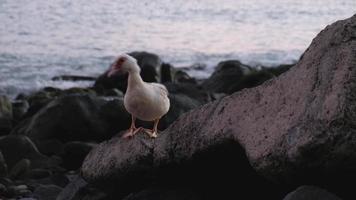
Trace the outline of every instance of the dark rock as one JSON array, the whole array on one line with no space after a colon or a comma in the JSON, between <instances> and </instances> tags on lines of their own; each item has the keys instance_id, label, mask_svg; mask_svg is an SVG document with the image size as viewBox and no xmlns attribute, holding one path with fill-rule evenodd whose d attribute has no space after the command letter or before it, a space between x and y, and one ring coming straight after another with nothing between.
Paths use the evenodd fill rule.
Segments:
<instances>
[{"instance_id":1,"label":"dark rock","mask_svg":"<svg viewBox=\"0 0 356 200\"><path fill-rule=\"evenodd\" d=\"M0 96L0 136L3 135L8 134L12 128L12 121L13 117L12 106L11 102L8 97L4 96Z\"/></svg>"},{"instance_id":2,"label":"dark rock","mask_svg":"<svg viewBox=\"0 0 356 200\"><path fill-rule=\"evenodd\" d=\"M31 166L31 161L28 159L22 159L16 163L11 169L9 173L9 177L14 180L19 179L24 179L26 178Z\"/></svg>"},{"instance_id":3,"label":"dark rock","mask_svg":"<svg viewBox=\"0 0 356 200\"><path fill-rule=\"evenodd\" d=\"M116 131L127 129L130 123L130 117L124 108L122 100L116 99L112 99L108 100L94 96L88 95L71 95L60 97L50 103L33 116L27 123L20 125L13 130L13 134L27 135L37 143L53 139L57 139L62 142L75 141L101 141L109 138L116 133Z\"/></svg>"},{"instance_id":4,"label":"dark rock","mask_svg":"<svg viewBox=\"0 0 356 200\"><path fill-rule=\"evenodd\" d=\"M51 80L56 81L95 81L96 79L97 78L87 76L83 76L71 75L62 75L60 76L56 76L51 79Z\"/></svg>"},{"instance_id":5,"label":"dark rock","mask_svg":"<svg viewBox=\"0 0 356 200\"><path fill-rule=\"evenodd\" d=\"M180 84L174 83L166 83L165 85L170 94L174 94L174 95L178 94L179 95L181 94L189 97L203 104L208 102L211 101L210 95L202 88L196 84L190 83L178 83Z\"/></svg>"},{"instance_id":6,"label":"dark rock","mask_svg":"<svg viewBox=\"0 0 356 200\"><path fill-rule=\"evenodd\" d=\"M19 121L21 120L28 110L29 108L29 103L25 100L18 100L12 103L13 112L13 116L14 120Z\"/></svg>"},{"instance_id":7,"label":"dark rock","mask_svg":"<svg viewBox=\"0 0 356 200\"><path fill-rule=\"evenodd\" d=\"M243 76L238 79L233 83L229 86L226 87L228 88L225 92L229 94L239 91L245 88L250 88L255 87L272 78L275 77L274 75L266 70L262 70L256 71L258 70L252 70L251 72Z\"/></svg>"},{"instance_id":8,"label":"dark rock","mask_svg":"<svg viewBox=\"0 0 356 200\"><path fill-rule=\"evenodd\" d=\"M129 195L122 200L143 200L141 199L150 200L194 200L205 199L200 196L194 193L191 189L187 189L165 188L157 187L159 188L151 188L132 194Z\"/></svg>"},{"instance_id":9,"label":"dark rock","mask_svg":"<svg viewBox=\"0 0 356 200\"><path fill-rule=\"evenodd\" d=\"M63 162L62 166L68 170L76 170L81 167L83 161L86 156L96 144L91 143L79 142L68 142L64 147L63 151L61 155Z\"/></svg>"},{"instance_id":10,"label":"dark rock","mask_svg":"<svg viewBox=\"0 0 356 200\"><path fill-rule=\"evenodd\" d=\"M240 62L236 60L230 60L228 61L220 62L216 68L216 69L212 75L206 80L202 83L202 86L206 89L212 92L217 93L227 93L229 87L241 79L244 75L248 74L251 70L250 66L245 65Z\"/></svg>"},{"instance_id":11,"label":"dark rock","mask_svg":"<svg viewBox=\"0 0 356 200\"><path fill-rule=\"evenodd\" d=\"M140 74L143 80L147 82L157 82L160 80L159 76L160 68L162 64L162 62L160 58L156 55L151 53L145 52L133 52L128 54L132 56L137 60L137 62L141 69L141 73ZM116 88L124 92L126 91L127 85L127 74L118 74L111 77L107 77L108 70L105 73L99 76L94 85L94 89L95 87L97 91L98 90Z\"/></svg>"},{"instance_id":12,"label":"dark rock","mask_svg":"<svg viewBox=\"0 0 356 200\"><path fill-rule=\"evenodd\" d=\"M9 169L12 169L15 165L17 163L21 160L23 159L27 159L31 161L31 167L34 168L47 166L48 158L40 153L34 144L28 137L19 135L18 136L14 135L10 135L5 137L0 138L0 149L2 152Z\"/></svg>"},{"instance_id":13,"label":"dark rock","mask_svg":"<svg viewBox=\"0 0 356 200\"><path fill-rule=\"evenodd\" d=\"M41 142L38 142L37 145L38 148L41 153L48 156L57 155L58 155L63 151L64 145L60 140L56 139L50 139L46 140L41 140Z\"/></svg>"},{"instance_id":14,"label":"dark rock","mask_svg":"<svg viewBox=\"0 0 356 200\"><path fill-rule=\"evenodd\" d=\"M134 183L137 187L148 183L154 175L153 171L163 166L182 165L196 159L195 156L216 148L240 146L246 154L249 162L243 160L243 156L236 156L238 150L233 150L223 167L229 166L232 158L241 165L250 164L260 174L277 183L289 185L299 185L303 183L315 184L325 188L329 189L342 198L354 198L354 188L348 183L355 179L356 159L355 147L356 143L355 125L356 111L356 98L355 94L356 80L356 15L349 19L339 21L327 27L317 36L296 65L281 75L257 87L235 93L222 99L205 105L183 115L154 140L148 140L137 135L131 140L123 140L113 139L104 143L100 144L89 153L82 166L82 174L87 181L108 186L114 182L118 184L123 191L129 191L126 187ZM261 192L263 187L253 190L260 195L268 195ZM246 168L237 170L243 175L250 168ZM240 178L236 175L236 180L247 181L249 177ZM213 158L221 158L225 156L223 152ZM230 170L222 169L218 172L233 172ZM203 165L196 172L210 165ZM210 159L211 153L204 155ZM240 191L246 191L246 186ZM217 171L212 169L209 173Z\"/></svg>"},{"instance_id":15,"label":"dark rock","mask_svg":"<svg viewBox=\"0 0 356 200\"><path fill-rule=\"evenodd\" d=\"M2 153L0 149L0 177L3 177L7 175L7 165Z\"/></svg>"},{"instance_id":16,"label":"dark rock","mask_svg":"<svg viewBox=\"0 0 356 200\"><path fill-rule=\"evenodd\" d=\"M48 92L44 90L42 90L32 94L27 97L26 98L29 104L29 108L27 112L24 116L25 118L30 117L37 113L39 110L45 106L50 102L57 97L58 93L58 91Z\"/></svg>"},{"instance_id":17,"label":"dark rock","mask_svg":"<svg viewBox=\"0 0 356 200\"><path fill-rule=\"evenodd\" d=\"M197 84L197 83L196 79L191 77L188 73L187 73L183 71L179 70L175 72L174 77L174 81L172 82L179 83L186 83Z\"/></svg>"},{"instance_id":18,"label":"dark rock","mask_svg":"<svg viewBox=\"0 0 356 200\"><path fill-rule=\"evenodd\" d=\"M319 188L315 186L300 186L294 191L288 194L283 200L340 200L342 199L333 194L323 189Z\"/></svg>"},{"instance_id":19,"label":"dark rock","mask_svg":"<svg viewBox=\"0 0 356 200\"><path fill-rule=\"evenodd\" d=\"M62 188L55 185L42 185L38 187L34 190L32 197L33 196L35 198L42 200L42 199L47 200L56 200L56 199L58 195L62 190Z\"/></svg>"},{"instance_id":20,"label":"dark rock","mask_svg":"<svg viewBox=\"0 0 356 200\"><path fill-rule=\"evenodd\" d=\"M173 74L174 74L173 70L173 66L171 64L167 63L163 63L161 67L161 83L172 82L173 82Z\"/></svg>"},{"instance_id":21,"label":"dark rock","mask_svg":"<svg viewBox=\"0 0 356 200\"><path fill-rule=\"evenodd\" d=\"M66 186L65 187L58 195L57 200L73 200L73 199L79 190L87 185L87 182L84 180L79 176L72 181Z\"/></svg>"},{"instance_id":22,"label":"dark rock","mask_svg":"<svg viewBox=\"0 0 356 200\"><path fill-rule=\"evenodd\" d=\"M164 115L160 121L159 126L158 126L160 130L164 130L180 116L184 113L197 107L203 104L197 100L193 99L186 95L182 94L169 94L170 104L170 108L167 114L165 116Z\"/></svg>"},{"instance_id":23,"label":"dark rock","mask_svg":"<svg viewBox=\"0 0 356 200\"><path fill-rule=\"evenodd\" d=\"M51 176L51 171L49 170L39 168L37 169L33 169L28 172L28 177L31 179L41 179Z\"/></svg>"},{"instance_id":24,"label":"dark rock","mask_svg":"<svg viewBox=\"0 0 356 200\"><path fill-rule=\"evenodd\" d=\"M295 63L293 64L284 64L273 67L263 67L262 70L266 71L274 75L274 76L278 76L287 71L295 65Z\"/></svg>"}]
</instances>

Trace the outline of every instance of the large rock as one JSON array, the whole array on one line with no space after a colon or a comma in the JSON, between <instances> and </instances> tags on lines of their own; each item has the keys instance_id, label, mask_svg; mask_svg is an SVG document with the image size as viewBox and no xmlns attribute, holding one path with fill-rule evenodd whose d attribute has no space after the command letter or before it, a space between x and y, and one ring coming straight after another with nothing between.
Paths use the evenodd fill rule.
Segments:
<instances>
[{"instance_id":1,"label":"large rock","mask_svg":"<svg viewBox=\"0 0 356 200\"><path fill-rule=\"evenodd\" d=\"M236 60L227 60L229 61L224 61L219 63L214 72L209 78L202 83L203 87L210 91L217 93L227 93L228 89L242 78L251 71L250 67L241 63L240 61Z\"/></svg>"},{"instance_id":2,"label":"large rock","mask_svg":"<svg viewBox=\"0 0 356 200\"><path fill-rule=\"evenodd\" d=\"M310 186L304 185L306 186L302 186L298 187L295 191L293 191L286 196L283 200L341 200L340 198L333 194L323 189L319 188L315 186Z\"/></svg>"},{"instance_id":3,"label":"large rock","mask_svg":"<svg viewBox=\"0 0 356 200\"><path fill-rule=\"evenodd\" d=\"M91 95L66 95L52 101L33 116L30 120L17 126L12 133L17 134L26 135L36 142L57 139L63 142L74 141L101 141L109 138L121 130L127 129L130 123L130 117L123 106L123 101L120 99L107 99L101 98Z\"/></svg>"},{"instance_id":4,"label":"large rock","mask_svg":"<svg viewBox=\"0 0 356 200\"><path fill-rule=\"evenodd\" d=\"M132 52L128 54L132 56L137 60L137 62L141 69L141 73L140 74L143 80L147 82L159 82L160 80L160 68L162 64L162 60L160 59L158 55L152 53L144 52ZM107 77L108 70L105 73L99 76L94 85L95 88L100 91L100 90L105 89L117 88L122 91L125 92L127 87L127 74L118 74L111 77Z\"/></svg>"},{"instance_id":5,"label":"large rock","mask_svg":"<svg viewBox=\"0 0 356 200\"><path fill-rule=\"evenodd\" d=\"M287 72L272 80L266 82L261 86L239 92L184 114L167 129L155 140L146 140L136 137L132 140L112 140L101 144L89 153L83 164L82 169L83 176L89 181L95 183L108 183L117 182L123 185L137 181L141 182L155 170L165 166L188 163L196 156L213 148L226 145L230 143L239 145L243 148L252 167L266 177L278 183L298 184L303 183L315 183L330 188L338 194L347 195L347 192L353 193L353 189L346 180L351 181L355 179L356 159L356 136L355 132L356 122L356 97L355 93L356 81L356 15L349 19L339 21L327 27L317 36L296 65Z\"/></svg>"}]
</instances>

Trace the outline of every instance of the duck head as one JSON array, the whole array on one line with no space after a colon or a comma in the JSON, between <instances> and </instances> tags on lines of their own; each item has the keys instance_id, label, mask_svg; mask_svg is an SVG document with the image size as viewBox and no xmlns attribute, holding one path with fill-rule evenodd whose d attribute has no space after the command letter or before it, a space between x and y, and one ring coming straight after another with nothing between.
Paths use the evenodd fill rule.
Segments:
<instances>
[{"instance_id":1,"label":"duck head","mask_svg":"<svg viewBox=\"0 0 356 200\"><path fill-rule=\"evenodd\" d=\"M126 54L121 54L111 66L107 75L109 77L110 77L120 72L121 72L136 73L134 72L140 73L140 68L137 63L137 60L131 56L130 56Z\"/></svg>"}]
</instances>

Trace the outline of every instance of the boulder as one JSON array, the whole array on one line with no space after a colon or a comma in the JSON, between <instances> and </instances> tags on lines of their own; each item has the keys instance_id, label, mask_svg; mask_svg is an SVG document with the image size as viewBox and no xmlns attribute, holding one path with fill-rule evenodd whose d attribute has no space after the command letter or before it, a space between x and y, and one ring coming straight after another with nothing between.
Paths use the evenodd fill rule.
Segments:
<instances>
[{"instance_id":1,"label":"boulder","mask_svg":"<svg viewBox=\"0 0 356 200\"><path fill-rule=\"evenodd\" d=\"M11 102L9 98L5 96L0 96L0 136L3 135L8 134L10 131L12 127L12 123L13 115L12 106Z\"/></svg>"},{"instance_id":2,"label":"boulder","mask_svg":"<svg viewBox=\"0 0 356 200\"><path fill-rule=\"evenodd\" d=\"M107 185L114 182L122 185L121 190L133 183L140 184L148 183L156 170L168 166L180 166L195 160L198 155L214 150L205 156L211 159L211 155L217 148L226 146L230 147L241 146L243 154L238 154L239 150L233 150L228 160L250 165L260 174L276 183L291 185L297 185L303 183L310 183L319 185L333 191L341 197L353 197L353 188L348 182L355 179L356 159L356 136L354 127L356 126L356 97L355 93L356 83L356 15L348 19L337 22L327 27L318 34L297 64L285 73L257 87L250 89L246 89L200 107L184 114L154 140L143 139L137 136L132 140L111 140L101 144L90 152L84 161L82 168L82 174L87 181ZM249 162L241 160L245 152ZM247 167L239 170L243 175L249 168ZM214 158L224 157L222 152ZM246 181L248 177L235 179ZM246 191L242 186L239 191ZM254 190L258 193L263 194L260 190ZM210 165L204 165L197 172L205 167ZM224 166L230 166L228 161ZM168 171L175 171L168 167ZM234 170L224 170L230 172Z\"/></svg>"},{"instance_id":3,"label":"boulder","mask_svg":"<svg viewBox=\"0 0 356 200\"><path fill-rule=\"evenodd\" d=\"M162 64L162 60L160 59L158 55L152 53L144 52L132 52L128 54L132 56L137 60L137 62L141 69L141 73L140 73L143 80L147 82L159 82L160 80L160 68ZM124 92L126 91L127 85L127 74L118 74L111 77L107 77L108 70L106 72L98 77L93 87L97 90L116 88Z\"/></svg>"},{"instance_id":4,"label":"boulder","mask_svg":"<svg viewBox=\"0 0 356 200\"><path fill-rule=\"evenodd\" d=\"M32 195L35 198L41 200L41 199L48 200L56 200L58 195L62 190L62 188L58 186L54 185L41 185L35 189Z\"/></svg>"},{"instance_id":5,"label":"boulder","mask_svg":"<svg viewBox=\"0 0 356 200\"><path fill-rule=\"evenodd\" d=\"M84 159L91 149L97 145L93 143L80 142L76 141L74 142L68 142L68 143L64 145L63 151L61 155L63 161L62 165L65 169L70 170L76 170L80 168Z\"/></svg>"},{"instance_id":6,"label":"boulder","mask_svg":"<svg viewBox=\"0 0 356 200\"><path fill-rule=\"evenodd\" d=\"M25 100L19 100L12 102L13 114L13 116L14 120L18 122L22 120L24 115L26 114L29 108L29 103Z\"/></svg>"},{"instance_id":7,"label":"boulder","mask_svg":"<svg viewBox=\"0 0 356 200\"><path fill-rule=\"evenodd\" d=\"M325 190L315 186L304 185L299 187L294 191L293 191L286 196L283 200L342 200L342 199L331 193Z\"/></svg>"},{"instance_id":8,"label":"boulder","mask_svg":"<svg viewBox=\"0 0 356 200\"><path fill-rule=\"evenodd\" d=\"M51 80L56 81L95 81L96 79L96 78L88 76L84 76L72 75L62 75L60 76L56 76L51 78Z\"/></svg>"},{"instance_id":9,"label":"boulder","mask_svg":"<svg viewBox=\"0 0 356 200\"><path fill-rule=\"evenodd\" d=\"M12 134L25 135L31 138L34 142L38 143L56 139L62 142L77 141L101 141L109 138L120 130L128 129L130 122L130 117L124 108L122 100L113 98L114 99L107 99L98 97L91 95L65 95L54 100L47 105L38 112L30 119L25 122L18 125L12 132Z\"/></svg>"},{"instance_id":10,"label":"boulder","mask_svg":"<svg viewBox=\"0 0 356 200\"><path fill-rule=\"evenodd\" d=\"M224 61L219 63L216 68L212 75L202 83L202 86L207 90L216 93L227 93L229 87L239 81L243 76L247 74L251 71L250 67L241 63L240 61L236 60L227 60L229 61Z\"/></svg>"},{"instance_id":11,"label":"boulder","mask_svg":"<svg viewBox=\"0 0 356 200\"><path fill-rule=\"evenodd\" d=\"M21 161L25 163L25 164L21 164L21 166L25 165L29 161L32 169L33 168L44 167L48 166L49 159L45 156L40 153L34 144L28 137L20 135L8 135L10 136L1 137L0 140L0 150L2 153L7 164L9 170L13 168L18 162L24 159L28 161Z\"/></svg>"}]
</instances>

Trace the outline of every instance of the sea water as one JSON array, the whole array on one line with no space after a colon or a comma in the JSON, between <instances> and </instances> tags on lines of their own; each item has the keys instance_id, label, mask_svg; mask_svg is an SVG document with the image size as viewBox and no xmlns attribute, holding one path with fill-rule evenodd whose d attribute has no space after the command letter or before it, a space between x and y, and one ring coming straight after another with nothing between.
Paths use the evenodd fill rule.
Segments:
<instances>
[{"instance_id":1,"label":"sea water","mask_svg":"<svg viewBox=\"0 0 356 200\"><path fill-rule=\"evenodd\" d=\"M197 64L207 67L203 70L188 70L189 74L200 79L209 76L218 62L230 59L237 59L252 66L271 66L296 62L315 36L327 25L337 20L348 18L356 13L356 0L188 0L86 0L0 0L0 93L13 97L22 92L26 93L47 86L66 88L76 86L90 86L92 82L51 81L52 76L65 75L74 75L97 76L105 71L119 53L135 51L148 51L158 54L163 60L177 67L188 67Z\"/></svg>"}]
</instances>

